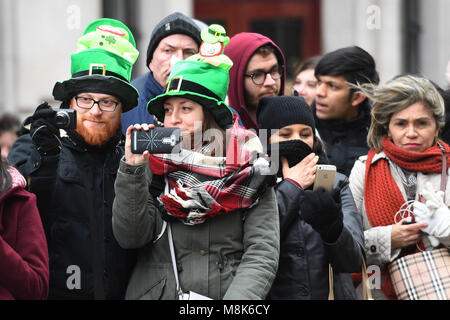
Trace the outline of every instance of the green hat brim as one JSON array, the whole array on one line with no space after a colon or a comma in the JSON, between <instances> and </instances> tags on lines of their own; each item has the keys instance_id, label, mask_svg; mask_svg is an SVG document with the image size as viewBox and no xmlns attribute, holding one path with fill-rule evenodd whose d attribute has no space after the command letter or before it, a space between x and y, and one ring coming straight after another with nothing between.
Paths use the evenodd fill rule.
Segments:
<instances>
[{"instance_id":1,"label":"green hat brim","mask_svg":"<svg viewBox=\"0 0 450 320\"><path fill-rule=\"evenodd\" d=\"M232 124L233 120L233 113L231 109L222 101L217 100L207 96L193 92L185 91L171 91L157 96L149 101L147 105L147 109L150 114L155 115L160 122L164 122L164 117L165 115L163 106L165 101L166 100L171 97L182 96L192 100L198 103L209 110L217 123L221 128L225 128Z\"/></svg>"},{"instance_id":2,"label":"green hat brim","mask_svg":"<svg viewBox=\"0 0 450 320\"><path fill-rule=\"evenodd\" d=\"M56 83L53 90L53 95L56 100L63 101L68 101L76 95L82 92L90 92L108 94L118 97L121 101L123 105L122 112L126 112L135 107L138 103L139 94L136 88L121 79L112 76L94 75L88 75L86 76L72 78L65 81Z\"/></svg>"}]
</instances>

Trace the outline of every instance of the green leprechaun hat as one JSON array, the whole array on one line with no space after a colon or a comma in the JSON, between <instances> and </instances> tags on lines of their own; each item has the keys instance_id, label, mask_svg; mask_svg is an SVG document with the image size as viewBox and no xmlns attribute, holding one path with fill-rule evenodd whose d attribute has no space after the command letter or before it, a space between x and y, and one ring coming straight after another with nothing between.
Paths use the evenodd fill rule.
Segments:
<instances>
[{"instance_id":1,"label":"green leprechaun hat","mask_svg":"<svg viewBox=\"0 0 450 320\"><path fill-rule=\"evenodd\" d=\"M220 54L212 59L197 54L185 60L179 61L175 63L169 76L168 82L164 90L164 93L150 100L147 106L149 113L155 115L160 122L164 122L164 110L163 105L165 100L173 96L183 96L197 102L210 111L218 125L224 128L233 123L233 112L224 102L227 94L229 82L229 69L232 65L232 61L223 54Z\"/></svg>"},{"instance_id":2,"label":"green leprechaun hat","mask_svg":"<svg viewBox=\"0 0 450 320\"><path fill-rule=\"evenodd\" d=\"M201 37L203 41L204 42L214 44L212 43L222 42L224 47L229 43L230 39L226 34L226 32L223 26L217 24L213 24L201 30Z\"/></svg>"},{"instance_id":3,"label":"green leprechaun hat","mask_svg":"<svg viewBox=\"0 0 450 320\"><path fill-rule=\"evenodd\" d=\"M139 54L134 38L128 27L118 20L104 18L93 21L86 29L77 42L77 49L71 56L71 70L72 78L55 84L53 91L54 98L67 103L75 95L82 92L90 92L110 94L118 97L121 101L123 105L123 113L137 106L139 93L130 83L132 67Z\"/></svg>"}]
</instances>

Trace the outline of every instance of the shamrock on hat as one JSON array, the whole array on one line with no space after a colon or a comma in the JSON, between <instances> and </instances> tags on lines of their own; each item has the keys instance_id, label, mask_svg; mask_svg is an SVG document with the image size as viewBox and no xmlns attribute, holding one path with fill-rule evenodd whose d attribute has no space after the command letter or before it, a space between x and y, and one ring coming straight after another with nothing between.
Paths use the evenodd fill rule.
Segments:
<instances>
[{"instance_id":1,"label":"shamrock on hat","mask_svg":"<svg viewBox=\"0 0 450 320\"><path fill-rule=\"evenodd\" d=\"M77 46L77 50L75 53L83 51L87 49L95 49L93 48L103 49L115 53L133 63L137 60L139 53L129 40L129 34L125 29L108 25L101 25L96 28L95 32L90 32L82 36L78 41Z\"/></svg>"},{"instance_id":2,"label":"shamrock on hat","mask_svg":"<svg viewBox=\"0 0 450 320\"><path fill-rule=\"evenodd\" d=\"M137 105L139 93L130 83L132 68L139 54L134 38L128 27L118 20L104 18L93 21L86 29L83 34L79 39L77 45L77 49L71 56L71 70L72 78L55 84L53 91L53 95L56 100L67 102L73 97L79 93L84 92L90 92L110 94L118 97L121 101L123 105L122 111L125 112Z\"/></svg>"}]
</instances>

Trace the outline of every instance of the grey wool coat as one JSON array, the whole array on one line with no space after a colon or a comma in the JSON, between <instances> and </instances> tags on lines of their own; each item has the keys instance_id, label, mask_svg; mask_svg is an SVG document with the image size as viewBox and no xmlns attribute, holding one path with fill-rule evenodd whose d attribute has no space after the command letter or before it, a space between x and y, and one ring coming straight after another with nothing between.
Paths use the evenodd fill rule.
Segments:
<instances>
[{"instance_id":1,"label":"grey wool coat","mask_svg":"<svg viewBox=\"0 0 450 320\"><path fill-rule=\"evenodd\" d=\"M173 236L179 281L183 291L191 291L215 299L264 299L269 291L277 271L279 256L279 221L276 196L271 186L259 200L258 204L245 211L237 211L211 218L203 223L193 226L185 225L178 221L170 222ZM119 244L125 248L139 248L138 261L133 271L126 293L126 299L177 299L175 277L172 265L167 232L164 228L164 221L153 196L148 192L152 176L148 165L130 166L121 160L115 186L116 197L113 206L113 232Z\"/></svg>"}]
</instances>

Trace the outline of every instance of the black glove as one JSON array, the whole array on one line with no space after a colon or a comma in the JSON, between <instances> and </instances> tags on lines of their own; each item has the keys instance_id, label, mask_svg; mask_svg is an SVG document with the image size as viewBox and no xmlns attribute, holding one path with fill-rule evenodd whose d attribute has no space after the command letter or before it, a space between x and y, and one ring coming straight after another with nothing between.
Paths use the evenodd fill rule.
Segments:
<instances>
[{"instance_id":1,"label":"black glove","mask_svg":"<svg viewBox=\"0 0 450 320\"><path fill-rule=\"evenodd\" d=\"M47 102L45 102L38 106L31 119L30 134L33 142L37 148L40 153L49 154L55 154L59 152L60 141L59 130L52 122L56 112L55 112Z\"/></svg>"},{"instance_id":2,"label":"black glove","mask_svg":"<svg viewBox=\"0 0 450 320\"><path fill-rule=\"evenodd\" d=\"M321 236L324 241L328 243L332 243L336 241L342 232L343 226L343 216L341 208L340 193L340 188L335 188L331 194L322 189L315 191L308 190L304 192L304 195L300 205L301 214L305 222L311 225Z\"/></svg>"}]
</instances>

